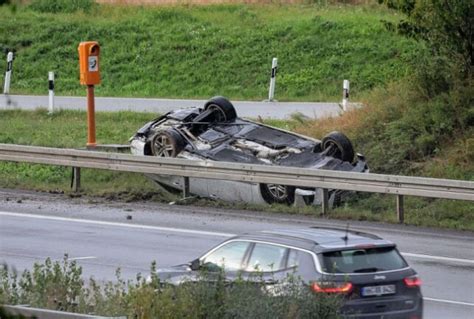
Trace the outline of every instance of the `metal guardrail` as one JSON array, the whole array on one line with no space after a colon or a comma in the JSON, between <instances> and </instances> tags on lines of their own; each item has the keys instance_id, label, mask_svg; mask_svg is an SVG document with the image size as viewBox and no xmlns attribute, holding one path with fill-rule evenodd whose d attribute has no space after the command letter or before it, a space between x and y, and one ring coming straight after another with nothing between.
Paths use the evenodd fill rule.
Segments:
<instances>
[{"instance_id":1,"label":"metal guardrail","mask_svg":"<svg viewBox=\"0 0 474 319\"><path fill-rule=\"evenodd\" d=\"M474 182L468 181L376 174L310 169L289 167L208 161L198 161L174 158L162 158L90 151L83 150L50 148L7 144L0 144L0 160L75 167L111 170L116 171L170 175L187 177L276 184L327 189L333 189L398 195L398 204L402 207L403 195L450 199L474 201Z\"/></svg>"},{"instance_id":2,"label":"metal guardrail","mask_svg":"<svg viewBox=\"0 0 474 319\"><path fill-rule=\"evenodd\" d=\"M39 308L32 308L28 306L18 305L13 306L11 305L0 305L8 314L13 315L20 315L26 318L45 319L126 319L126 316L114 317L107 317L74 313L59 311L52 310Z\"/></svg>"}]
</instances>

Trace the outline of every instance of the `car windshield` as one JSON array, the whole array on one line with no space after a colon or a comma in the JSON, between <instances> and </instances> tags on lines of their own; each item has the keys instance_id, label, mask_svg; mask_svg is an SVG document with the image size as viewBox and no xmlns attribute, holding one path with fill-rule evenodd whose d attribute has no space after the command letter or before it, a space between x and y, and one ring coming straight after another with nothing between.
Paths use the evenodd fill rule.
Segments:
<instances>
[{"instance_id":1,"label":"car windshield","mask_svg":"<svg viewBox=\"0 0 474 319\"><path fill-rule=\"evenodd\" d=\"M408 266L399 253L396 248L392 246L393 247L381 247L361 248L346 250L327 252L320 255L321 264L324 272L333 273L361 273L400 269Z\"/></svg>"}]
</instances>

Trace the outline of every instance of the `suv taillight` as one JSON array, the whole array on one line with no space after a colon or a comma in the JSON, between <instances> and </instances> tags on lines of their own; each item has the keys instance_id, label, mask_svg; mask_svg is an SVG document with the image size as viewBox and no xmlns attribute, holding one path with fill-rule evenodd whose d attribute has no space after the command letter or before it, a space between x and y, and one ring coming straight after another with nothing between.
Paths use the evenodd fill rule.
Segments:
<instances>
[{"instance_id":1,"label":"suv taillight","mask_svg":"<svg viewBox=\"0 0 474 319\"><path fill-rule=\"evenodd\" d=\"M407 287L420 287L421 285L421 279L417 276L416 275L414 276L404 278L404 282Z\"/></svg>"},{"instance_id":2,"label":"suv taillight","mask_svg":"<svg viewBox=\"0 0 474 319\"><path fill-rule=\"evenodd\" d=\"M322 293L347 293L351 292L353 288L353 284L349 282L340 283L336 282L322 282L318 283L314 281L311 285L311 289L315 292Z\"/></svg>"}]
</instances>

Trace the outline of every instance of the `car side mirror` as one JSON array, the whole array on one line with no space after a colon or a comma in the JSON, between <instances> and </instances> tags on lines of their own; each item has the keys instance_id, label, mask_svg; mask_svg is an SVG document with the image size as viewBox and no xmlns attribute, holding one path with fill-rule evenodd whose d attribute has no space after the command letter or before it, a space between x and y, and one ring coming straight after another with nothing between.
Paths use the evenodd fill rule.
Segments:
<instances>
[{"instance_id":1,"label":"car side mirror","mask_svg":"<svg viewBox=\"0 0 474 319\"><path fill-rule=\"evenodd\" d=\"M190 266L191 270L196 271L200 269L201 263L199 259L200 258L196 259L192 261L191 260Z\"/></svg>"}]
</instances>

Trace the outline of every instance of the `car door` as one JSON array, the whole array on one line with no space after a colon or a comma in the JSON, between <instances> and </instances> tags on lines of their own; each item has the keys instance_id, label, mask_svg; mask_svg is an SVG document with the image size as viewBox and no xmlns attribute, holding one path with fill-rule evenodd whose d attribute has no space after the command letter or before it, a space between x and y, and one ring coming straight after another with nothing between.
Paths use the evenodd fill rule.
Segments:
<instances>
[{"instance_id":1,"label":"car door","mask_svg":"<svg viewBox=\"0 0 474 319\"><path fill-rule=\"evenodd\" d=\"M256 242L252 246L247 259L244 263L243 267L244 269L241 274L243 279L259 283L263 282L267 290L271 293L276 295L280 294L285 284L283 282L286 277L287 279L287 274L293 272L294 268L288 266L288 255L290 251L288 248L277 245Z\"/></svg>"}]
</instances>

